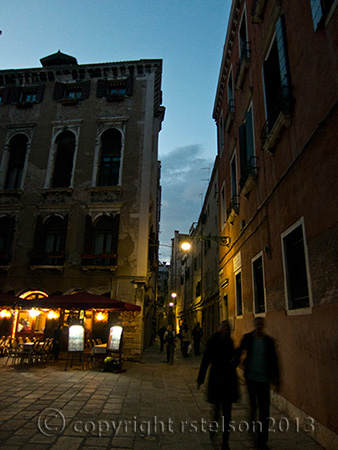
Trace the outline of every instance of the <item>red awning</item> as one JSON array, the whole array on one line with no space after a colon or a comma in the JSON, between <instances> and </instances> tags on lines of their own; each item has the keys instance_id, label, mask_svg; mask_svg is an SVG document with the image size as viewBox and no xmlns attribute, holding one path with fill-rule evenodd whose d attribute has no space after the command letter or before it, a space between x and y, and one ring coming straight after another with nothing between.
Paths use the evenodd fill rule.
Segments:
<instances>
[{"instance_id":1,"label":"red awning","mask_svg":"<svg viewBox=\"0 0 338 450\"><path fill-rule=\"evenodd\" d=\"M22 301L22 299L11 294L4 293L4 292L0 290L0 306L5 307L15 307L16 305Z\"/></svg>"},{"instance_id":2,"label":"red awning","mask_svg":"<svg viewBox=\"0 0 338 450\"><path fill-rule=\"evenodd\" d=\"M116 311L139 311L141 310L140 306L134 304L116 300L106 297L85 292L79 292L74 294L50 296L49 297L29 300L19 299L21 300L20 304L22 308L45 308L56 309L54 308L83 310L94 309L108 309Z\"/></svg>"}]
</instances>

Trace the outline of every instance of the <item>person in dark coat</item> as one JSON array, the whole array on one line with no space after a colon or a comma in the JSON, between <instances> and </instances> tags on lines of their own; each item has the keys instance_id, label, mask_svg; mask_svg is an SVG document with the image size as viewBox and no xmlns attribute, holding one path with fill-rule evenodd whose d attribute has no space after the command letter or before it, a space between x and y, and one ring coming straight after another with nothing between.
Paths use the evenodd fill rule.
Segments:
<instances>
[{"instance_id":1,"label":"person in dark coat","mask_svg":"<svg viewBox=\"0 0 338 450\"><path fill-rule=\"evenodd\" d=\"M163 352L164 348L164 335L166 331L166 327L164 326L163 326L158 330L158 334L160 339L160 352Z\"/></svg>"},{"instance_id":2,"label":"person in dark coat","mask_svg":"<svg viewBox=\"0 0 338 450\"><path fill-rule=\"evenodd\" d=\"M213 334L207 342L205 351L202 360L197 380L198 389L204 383L208 367L210 368L207 391L207 400L214 405L214 415L213 420L218 423L221 407L224 420L224 425L222 441L222 450L229 449L228 443L229 437L229 423L231 419L232 403L238 399L238 388L236 372L236 363L234 347L230 334L230 328L227 321L223 321L220 326L217 332Z\"/></svg>"},{"instance_id":3,"label":"person in dark coat","mask_svg":"<svg viewBox=\"0 0 338 450\"><path fill-rule=\"evenodd\" d=\"M195 356L199 356L200 352L200 343L203 336L203 331L200 325L200 322L198 322L195 326L192 331L192 335L194 344L194 354Z\"/></svg>"},{"instance_id":4,"label":"person in dark coat","mask_svg":"<svg viewBox=\"0 0 338 450\"><path fill-rule=\"evenodd\" d=\"M244 362L244 375L246 380L251 410L251 423L256 423L256 413L258 404L259 422L255 427L258 449L263 450L268 449L267 444L268 437L270 400L270 384L274 384L278 390L280 381L278 361L274 339L268 335L264 333L264 320L261 316L254 319L254 330L244 335L241 342L240 346L236 351L238 359L244 351L246 355Z\"/></svg>"}]
</instances>

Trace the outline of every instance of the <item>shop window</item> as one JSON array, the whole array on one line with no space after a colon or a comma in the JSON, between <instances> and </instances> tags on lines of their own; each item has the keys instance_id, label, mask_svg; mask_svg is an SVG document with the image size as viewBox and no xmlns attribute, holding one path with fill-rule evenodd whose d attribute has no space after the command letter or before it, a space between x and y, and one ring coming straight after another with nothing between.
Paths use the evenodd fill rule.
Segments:
<instances>
[{"instance_id":1,"label":"shop window","mask_svg":"<svg viewBox=\"0 0 338 450\"><path fill-rule=\"evenodd\" d=\"M253 281L254 303L254 308L255 314L264 313L265 311L265 295L264 282L263 265L263 261L262 254L252 261L252 265Z\"/></svg>"},{"instance_id":2,"label":"shop window","mask_svg":"<svg viewBox=\"0 0 338 450\"><path fill-rule=\"evenodd\" d=\"M83 265L106 266L115 266L117 263L117 251L119 227L119 214L113 217L106 215L101 217L93 224L90 216L87 217L85 240L85 253L83 256Z\"/></svg>"},{"instance_id":3,"label":"shop window","mask_svg":"<svg viewBox=\"0 0 338 450\"><path fill-rule=\"evenodd\" d=\"M323 23L325 19L328 15L334 2L334 0L310 0L312 15L313 19L314 29L317 30Z\"/></svg>"},{"instance_id":4,"label":"shop window","mask_svg":"<svg viewBox=\"0 0 338 450\"><path fill-rule=\"evenodd\" d=\"M55 144L56 144L56 150L54 162L54 168L52 182L52 186L50 186L54 188L63 187L69 187L71 186L74 161L75 145L75 136L72 132L68 131L64 131L57 136Z\"/></svg>"},{"instance_id":5,"label":"shop window","mask_svg":"<svg viewBox=\"0 0 338 450\"><path fill-rule=\"evenodd\" d=\"M237 316L241 316L243 315L242 296L242 289L241 272L237 272L239 273L235 274L235 285L236 305L236 314Z\"/></svg>"},{"instance_id":6,"label":"shop window","mask_svg":"<svg viewBox=\"0 0 338 450\"><path fill-rule=\"evenodd\" d=\"M301 222L282 235L282 244L284 264L284 270L286 285L287 305L289 310L292 310L310 307L308 262L304 236L303 222Z\"/></svg>"},{"instance_id":7,"label":"shop window","mask_svg":"<svg viewBox=\"0 0 338 450\"><path fill-rule=\"evenodd\" d=\"M9 147L9 159L8 163L6 179L5 184L5 189L21 189L22 185L22 181L24 167L26 158L28 139L26 135L22 134L18 134L10 140Z\"/></svg>"},{"instance_id":8,"label":"shop window","mask_svg":"<svg viewBox=\"0 0 338 450\"><path fill-rule=\"evenodd\" d=\"M107 130L102 134L101 139L100 165L99 169L98 184L100 186L115 186L119 185L120 173L121 155L122 137L120 132L116 129L112 128Z\"/></svg>"},{"instance_id":9,"label":"shop window","mask_svg":"<svg viewBox=\"0 0 338 450\"><path fill-rule=\"evenodd\" d=\"M276 24L275 31L275 35L271 45L270 50L263 64L263 79L265 99L266 115L266 121L264 133L268 135L271 131L280 113L289 113L291 110L291 85L288 60L286 35L284 19L284 16L280 16Z\"/></svg>"},{"instance_id":10,"label":"shop window","mask_svg":"<svg viewBox=\"0 0 338 450\"><path fill-rule=\"evenodd\" d=\"M10 262L11 256L10 254L12 241L13 239L15 218L11 216L4 216L0 218L0 265L6 265Z\"/></svg>"}]
</instances>

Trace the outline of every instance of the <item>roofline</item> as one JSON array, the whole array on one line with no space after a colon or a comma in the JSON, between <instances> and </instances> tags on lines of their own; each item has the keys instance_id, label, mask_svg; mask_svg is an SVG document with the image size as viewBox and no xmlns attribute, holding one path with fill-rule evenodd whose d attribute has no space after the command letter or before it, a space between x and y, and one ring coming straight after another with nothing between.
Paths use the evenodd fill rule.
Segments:
<instances>
[{"instance_id":1,"label":"roofline","mask_svg":"<svg viewBox=\"0 0 338 450\"><path fill-rule=\"evenodd\" d=\"M230 13L225 41L222 58L220 70L217 87L214 105L213 113L212 118L216 121L218 117L217 110L221 94L221 90L223 91L222 81L225 84L225 77L227 68L225 63L226 61L226 53L227 55L230 39L231 29L235 14L239 14L239 8L236 4L241 3L241 0L233 0Z\"/></svg>"},{"instance_id":2,"label":"roofline","mask_svg":"<svg viewBox=\"0 0 338 450\"><path fill-rule=\"evenodd\" d=\"M7 69L0 69L0 72L12 72L33 71L46 71L65 68L69 70L74 69L78 69L82 67L86 67L86 68L102 66L102 67L112 65L131 65L153 63L151 64L158 63L162 68L163 59L139 59L141 60L119 61L115 62L93 63L86 64L68 65L67 64L63 65L48 66L44 67L42 66L40 67Z\"/></svg>"}]
</instances>

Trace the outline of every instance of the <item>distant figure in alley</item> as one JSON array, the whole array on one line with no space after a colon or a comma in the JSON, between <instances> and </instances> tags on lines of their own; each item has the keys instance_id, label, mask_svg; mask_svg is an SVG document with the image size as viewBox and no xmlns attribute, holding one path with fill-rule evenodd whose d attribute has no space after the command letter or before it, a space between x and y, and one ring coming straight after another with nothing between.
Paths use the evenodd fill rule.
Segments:
<instances>
[{"instance_id":1,"label":"distant figure in alley","mask_svg":"<svg viewBox=\"0 0 338 450\"><path fill-rule=\"evenodd\" d=\"M164 335L164 339L166 346L167 362L172 365L174 360L174 354L176 343L176 334L172 324L169 324L166 331Z\"/></svg>"}]
</instances>

